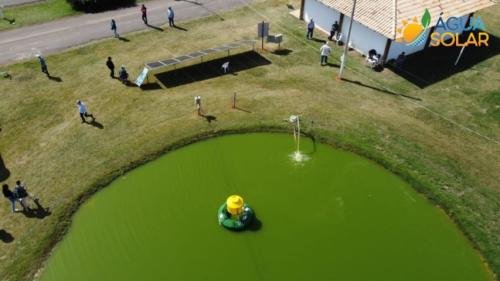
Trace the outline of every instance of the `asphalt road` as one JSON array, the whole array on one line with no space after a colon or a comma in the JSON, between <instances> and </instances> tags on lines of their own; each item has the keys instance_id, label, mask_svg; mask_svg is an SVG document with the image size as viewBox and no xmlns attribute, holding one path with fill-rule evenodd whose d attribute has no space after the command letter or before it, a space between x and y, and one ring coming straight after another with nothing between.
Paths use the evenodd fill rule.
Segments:
<instances>
[{"instance_id":1,"label":"asphalt road","mask_svg":"<svg viewBox=\"0 0 500 281\"><path fill-rule=\"evenodd\" d=\"M37 2L42 1L40 0L0 0L0 6L2 5L6 6L5 7L18 5L30 3Z\"/></svg>"},{"instance_id":2,"label":"asphalt road","mask_svg":"<svg viewBox=\"0 0 500 281\"><path fill-rule=\"evenodd\" d=\"M120 36L125 33L149 28L141 21L140 6L93 14L88 14L67 18L33 26L0 32L0 64L6 64L35 57L36 53L45 55L67 49L71 47L87 43L91 41L113 36L110 26L110 20L115 18ZM173 8L176 22L212 15L219 16L220 12L232 9L246 5L251 0L182 0L178 1L168 0L155 0L146 2L149 24L157 26L167 23L166 11L169 6Z\"/></svg>"}]
</instances>

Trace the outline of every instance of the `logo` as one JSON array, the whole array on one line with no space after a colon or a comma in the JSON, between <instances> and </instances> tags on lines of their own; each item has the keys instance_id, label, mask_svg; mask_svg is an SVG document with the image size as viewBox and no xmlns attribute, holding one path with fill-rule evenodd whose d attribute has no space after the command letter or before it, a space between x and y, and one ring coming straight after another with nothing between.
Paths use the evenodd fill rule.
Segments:
<instances>
[{"instance_id":1,"label":"logo","mask_svg":"<svg viewBox=\"0 0 500 281\"><path fill-rule=\"evenodd\" d=\"M479 47L484 46L488 47L489 35L485 30L485 24L479 16L469 18L469 20L459 17L451 17L444 19L441 14L438 19L433 32L429 35L431 40L429 46L434 47L442 46L449 47L461 47L474 46ZM396 41L405 43L409 46L418 46L426 43L430 29L431 16L427 8L419 21L416 16L411 20L402 20L402 27L397 29L400 36ZM468 33L467 38L461 37L462 32L472 31Z\"/></svg>"},{"instance_id":2,"label":"logo","mask_svg":"<svg viewBox=\"0 0 500 281\"><path fill-rule=\"evenodd\" d=\"M398 33L403 37L398 38L397 42L404 42L410 46L415 46L425 44L427 37L428 32L427 31L431 21L431 16L427 8L424 12L419 23L417 17L414 17L412 21L404 20L402 22L402 28L397 29Z\"/></svg>"},{"instance_id":3,"label":"logo","mask_svg":"<svg viewBox=\"0 0 500 281\"><path fill-rule=\"evenodd\" d=\"M489 35L485 30L485 24L479 16L469 18L468 23L466 19L459 17L450 17L445 20L440 16L434 29L440 31L431 33L431 41L429 46L436 47L440 46L451 47L464 47L471 46L480 47L484 46L488 47ZM466 36L466 38L459 36L464 32L469 32Z\"/></svg>"}]
</instances>

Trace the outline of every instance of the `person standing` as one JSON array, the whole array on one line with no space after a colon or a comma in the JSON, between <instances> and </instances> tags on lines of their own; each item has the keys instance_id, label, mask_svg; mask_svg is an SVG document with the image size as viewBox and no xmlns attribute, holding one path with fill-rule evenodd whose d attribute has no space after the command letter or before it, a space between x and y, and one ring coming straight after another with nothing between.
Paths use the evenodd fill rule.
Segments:
<instances>
[{"instance_id":1,"label":"person standing","mask_svg":"<svg viewBox=\"0 0 500 281\"><path fill-rule=\"evenodd\" d=\"M7 184L3 184L2 187L2 192L5 198L9 200L11 203L12 208L12 212L16 212L17 210L15 207L16 199L14 194L9 188Z\"/></svg>"},{"instance_id":2,"label":"person standing","mask_svg":"<svg viewBox=\"0 0 500 281\"><path fill-rule=\"evenodd\" d=\"M141 9L142 19L144 23L144 24L148 25L147 14L147 9L145 5L143 4L142 3Z\"/></svg>"},{"instance_id":3,"label":"person standing","mask_svg":"<svg viewBox=\"0 0 500 281\"><path fill-rule=\"evenodd\" d=\"M82 120L82 123L87 123L85 117L91 117L93 123L95 120L95 119L93 115L88 113L86 105L82 101L78 100L77 102L77 106L79 113L80 116Z\"/></svg>"},{"instance_id":4,"label":"person standing","mask_svg":"<svg viewBox=\"0 0 500 281\"><path fill-rule=\"evenodd\" d=\"M111 19L111 29L114 33L115 38L119 38L119 33L118 35L116 21L113 19Z\"/></svg>"},{"instance_id":5,"label":"person standing","mask_svg":"<svg viewBox=\"0 0 500 281\"><path fill-rule=\"evenodd\" d=\"M129 75L124 65L122 65L120 70L119 73L119 79L123 84L127 85L129 83L128 79Z\"/></svg>"},{"instance_id":6,"label":"person standing","mask_svg":"<svg viewBox=\"0 0 500 281\"><path fill-rule=\"evenodd\" d=\"M170 28L175 26L174 21L174 12L172 8L170 7L168 7L167 14L168 19L169 23Z\"/></svg>"},{"instance_id":7,"label":"person standing","mask_svg":"<svg viewBox=\"0 0 500 281\"><path fill-rule=\"evenodd\" d=\"M327 42L325 42L324 45L322 45L320 49L321 57L321 65L323 66L327 64L328 62L328 56L330 55L331 49Z\"/></svg>"},{"instance_id":8,"label":"person standing","mask_svg":"<svg viewBox=\"0 0 500 281\"><path fill-rule=\"evenodd\" d=\"M334 40L332 39L336 38L337 33L339 29L339 26L338 21L335 21L331 28L330 33L329 40Z\"/></svg>"},{"instance_id":9,"label":"person standing","mask_svg":"<svg viewBox=\"0 0 500 281\"><path fill-rule=\"evenodd\" d=\"M312 18L308 24L307 28L307 32L306 36L308 39L312 39L313 37L313 33L315 26L315 24Z\"/></svg>"},{"instance_id":10,"label":"person standing","mask_svg":"<svg viewBox=\"0 0 500 281\"><path fill-rule=\"evenodd\" d=\"M110 76L111 78L115 78L114 73L115 66L113 62L111 57L108 57L107 62L106 60L106 65L110 71Z\"/></svg>"},{"instance_id":11,"label":"person standing","mask_svg":"<svg viewBox=\"0 0 500 281\"><path fill-rule=\"evenodd\" d=\"M194 98L196 111L197 111L198 116L201 116L202 115L201 106L201 97L199 96L195 96Z\"/></svg>"},{"instance_id":12,"label":"person standing","mask_svg":"<svg viewBox=\"0 0 500 281\"><path fill-rule=\"evenodd\" d=\"M50 74L49 74L47 65L45 60L41 55L37 55L41 67L41 71L47 75L47 77L50 77Z\"/></svg>"}]
</instances>

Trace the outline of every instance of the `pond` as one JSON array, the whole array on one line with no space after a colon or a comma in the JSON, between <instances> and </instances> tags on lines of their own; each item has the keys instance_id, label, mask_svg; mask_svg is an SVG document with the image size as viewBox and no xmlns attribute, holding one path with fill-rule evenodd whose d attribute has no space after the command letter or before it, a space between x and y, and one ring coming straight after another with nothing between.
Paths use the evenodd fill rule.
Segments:
<instances>
[{"instance_id":1,"label":"pond","mask_svg":"<svg viewBox=\"0 0 500 281\"><path fill-rule=\"evenodd\" d=\"M372 280L459 281L492 280L479 255L449 218L401 179L374 163L354 154L302 139L301 149L310 159L300 164L294 163L290 157L295 147L293 137L285 134L262 134L258 133L220 137L186 146L138 168L120 178L88 200L75 215L72 227L47 262L40 279L44 281L173 280L191 281L235 279L240 281L253 280L322 280L363 281ZM255 211L257 220L247 231L233 232L218 225L217 210L230 194L239 194Z\"/></svg>"}]
</instances>

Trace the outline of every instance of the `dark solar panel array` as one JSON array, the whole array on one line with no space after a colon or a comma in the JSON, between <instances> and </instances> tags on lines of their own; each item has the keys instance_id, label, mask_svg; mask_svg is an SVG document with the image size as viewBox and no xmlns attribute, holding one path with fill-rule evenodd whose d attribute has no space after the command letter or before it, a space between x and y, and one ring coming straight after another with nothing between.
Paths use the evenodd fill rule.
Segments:
<instances>
[{"instance_id":1,"label":"dark solar panel array","mask_svg":"<svg viewBox=\"0 0 500 281\"><path fill-rule=\"evenodd\" d=\"M217 52L228 51L234 49L251 45L252 47L255 43L255 40L246 40L227 44L213 48L208 49L194 52L189 54L180 56L173 58L152 62L145 64L149 69L153 69L168 66L174 65L178 63L206 55Z\"/></svg>"}]
</instances>

